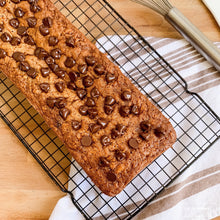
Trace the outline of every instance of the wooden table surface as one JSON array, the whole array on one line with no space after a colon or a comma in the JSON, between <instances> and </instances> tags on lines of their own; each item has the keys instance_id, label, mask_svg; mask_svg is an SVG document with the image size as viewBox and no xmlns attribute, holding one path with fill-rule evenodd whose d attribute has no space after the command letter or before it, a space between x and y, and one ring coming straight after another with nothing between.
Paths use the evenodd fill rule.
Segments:
<instances>
[{"instance_id":1,"label":"wooden table surface","mask_svg":"<svg viewBox=\"0 0 220 220\"><path fill-rule=\"evenodd\" d=\"M0 208L0 219L5 220L13 219L20 220L35 219L33 220L44 219L48 219L57 201L64 195L56 185L52 181L38 164L27 151L23 145L19 142L17 138L5 124L1 119L0 122ZM151 10L138 5L128 0L111 0L112 6L133 26L143 35L150 36L180 38L181 36L160 16ZM202 3L201 0L172 0L171 2L178 8L213 41L220 41L220 36L219 27L207 9Z\"/></svg>"}]
</instances>

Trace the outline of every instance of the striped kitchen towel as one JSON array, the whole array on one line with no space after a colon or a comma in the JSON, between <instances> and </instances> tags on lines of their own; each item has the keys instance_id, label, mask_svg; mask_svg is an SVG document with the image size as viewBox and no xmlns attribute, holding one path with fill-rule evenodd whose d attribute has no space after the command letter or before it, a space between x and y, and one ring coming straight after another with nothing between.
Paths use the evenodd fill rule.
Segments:
<instances>
[{"instance_id":1,"label":"striped kitchen towel","mask_svg":"<svg viewBox=\"0 0 220 220\"><path fill-rule=\"evenodd\" d=\"M220 153L220 141L218 141L196 161L170 185L155 199L134 218L136 220L140 220L144 219L149 220L165 219L174 220L197 219L201 220L210 219L220 215L220 161L219 157ZM213 67L199 54L194 50L188 42L182 39L178 40L166 38L161 39L153 37L147 37L146 39L165 59L187 82L190 90L199 94L218 115L220 115L220 73ZM68 196L64 196L57 204L49 220L70 220L74 219L78 220L83 219L83 217L74 206ZM121 50L126 51L127 45L118 38L118 43L117 40L117 36L115 36L114 42ZM98 40L100 44L106 40L102 38ZM131 66L127 65L127 70L129 73ZM111 44L104 49L110 50ZM128 37L127 37L127 42L133 39ZM220 43L215 44L220 48ZM123 63L123 59L119 61ZM215 128L219 130L220 128Z\"/></svg>"}]
</instances>

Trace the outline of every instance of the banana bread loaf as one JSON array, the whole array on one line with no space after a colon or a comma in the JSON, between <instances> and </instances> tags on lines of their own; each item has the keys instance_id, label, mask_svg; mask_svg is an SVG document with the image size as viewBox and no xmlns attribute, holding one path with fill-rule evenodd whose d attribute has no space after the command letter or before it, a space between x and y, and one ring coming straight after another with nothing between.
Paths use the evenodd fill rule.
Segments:
<instances>
[{"instance_id":1,"label":"banana bread loaf","mask_svg":"<svg viewBox=\"0 0 220 220\"><path fill-rule=\"evenodd\" d=\"M82 167L91 179L102 192L111 196L118 194L137 174L157 157L174 144L176 137L175 131L169 121L121 72L118 67L114 64L103 54L75 27L61 14L49 0L0 0L0 68L3 72L25 95L29 101L45 120L65 145L73 157Z\"/></svg>"}]
</instances>

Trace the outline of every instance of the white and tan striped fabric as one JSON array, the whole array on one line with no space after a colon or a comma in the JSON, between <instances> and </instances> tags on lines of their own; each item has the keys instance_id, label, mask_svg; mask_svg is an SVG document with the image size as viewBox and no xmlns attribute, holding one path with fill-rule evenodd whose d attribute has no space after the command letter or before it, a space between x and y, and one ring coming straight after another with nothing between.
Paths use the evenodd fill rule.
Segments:
<instances>
[{"instance_id":1,"label":"white and tan striped fabric","mask_svg":"<svg viewBox=\"0 0 220 220\"><path fill-rule=\"evenodd\" d=\"M180 176L176 179L174 183L161 193L158 198L153 201L146 209L133 219L146 219L150 220L169 219L210 219L220 215L220 159L215 156L220 154L220 141L218 141L197 161ZM214 68L199 54L194 50L188 42L184 40L164 39L148 38L148 40L153 46L172 66L180 75L184 77L188 84L191 91L198 93L212 108L220 116L220 73ZM220 47L220 43L216 43L216 47Z\"/></svg>"},{"instance_id":2,"label":"white and tan striped fabric","mask_svg":"<svg viewBox=\"0 0 220 220\"><path fill-rule=\"evenodd\" d=\"M210 219L220 215L220 141L218 141L167 188L143 210L133 219L138 220L144 219L149 220L157 220L165 219L174 220L196 219L201 220ZM147 37L146 39L172 66L187 82L191 91L198 93L212 108L220 116L220 73L218 72L184 40L178 40L165 38L161 39L153 37ZM83 218L73 205L68 196L66 196L59 201L52 214L49 220L70 220L74 219L79 220ZM220 43L215 44L220 48Z\"/></svg>"}]
</instances>

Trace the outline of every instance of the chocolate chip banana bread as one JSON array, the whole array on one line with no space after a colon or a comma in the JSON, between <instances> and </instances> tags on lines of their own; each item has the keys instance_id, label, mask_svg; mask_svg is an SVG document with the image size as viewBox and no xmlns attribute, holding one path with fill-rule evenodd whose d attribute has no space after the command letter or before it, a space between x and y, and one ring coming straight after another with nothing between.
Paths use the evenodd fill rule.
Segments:
<instances>
[{"instance_id":1,"label":"chocolate chip banana bread","mask_svg":"<svg viewBox=\"0 0 220 220\"><path fill-rule=\"evenodd\" d=\"M61 14L49 0L0 0L0 68L7 77L24 93L29 101L63 142L74 158L82 167L91 179L103 193L113 196L119 193L137 174L157 157L174 144L176 137L175 131L170 123L161 113L121 72L118 67L110 61L76 28Z\"/></svg>"}]
</instances>

